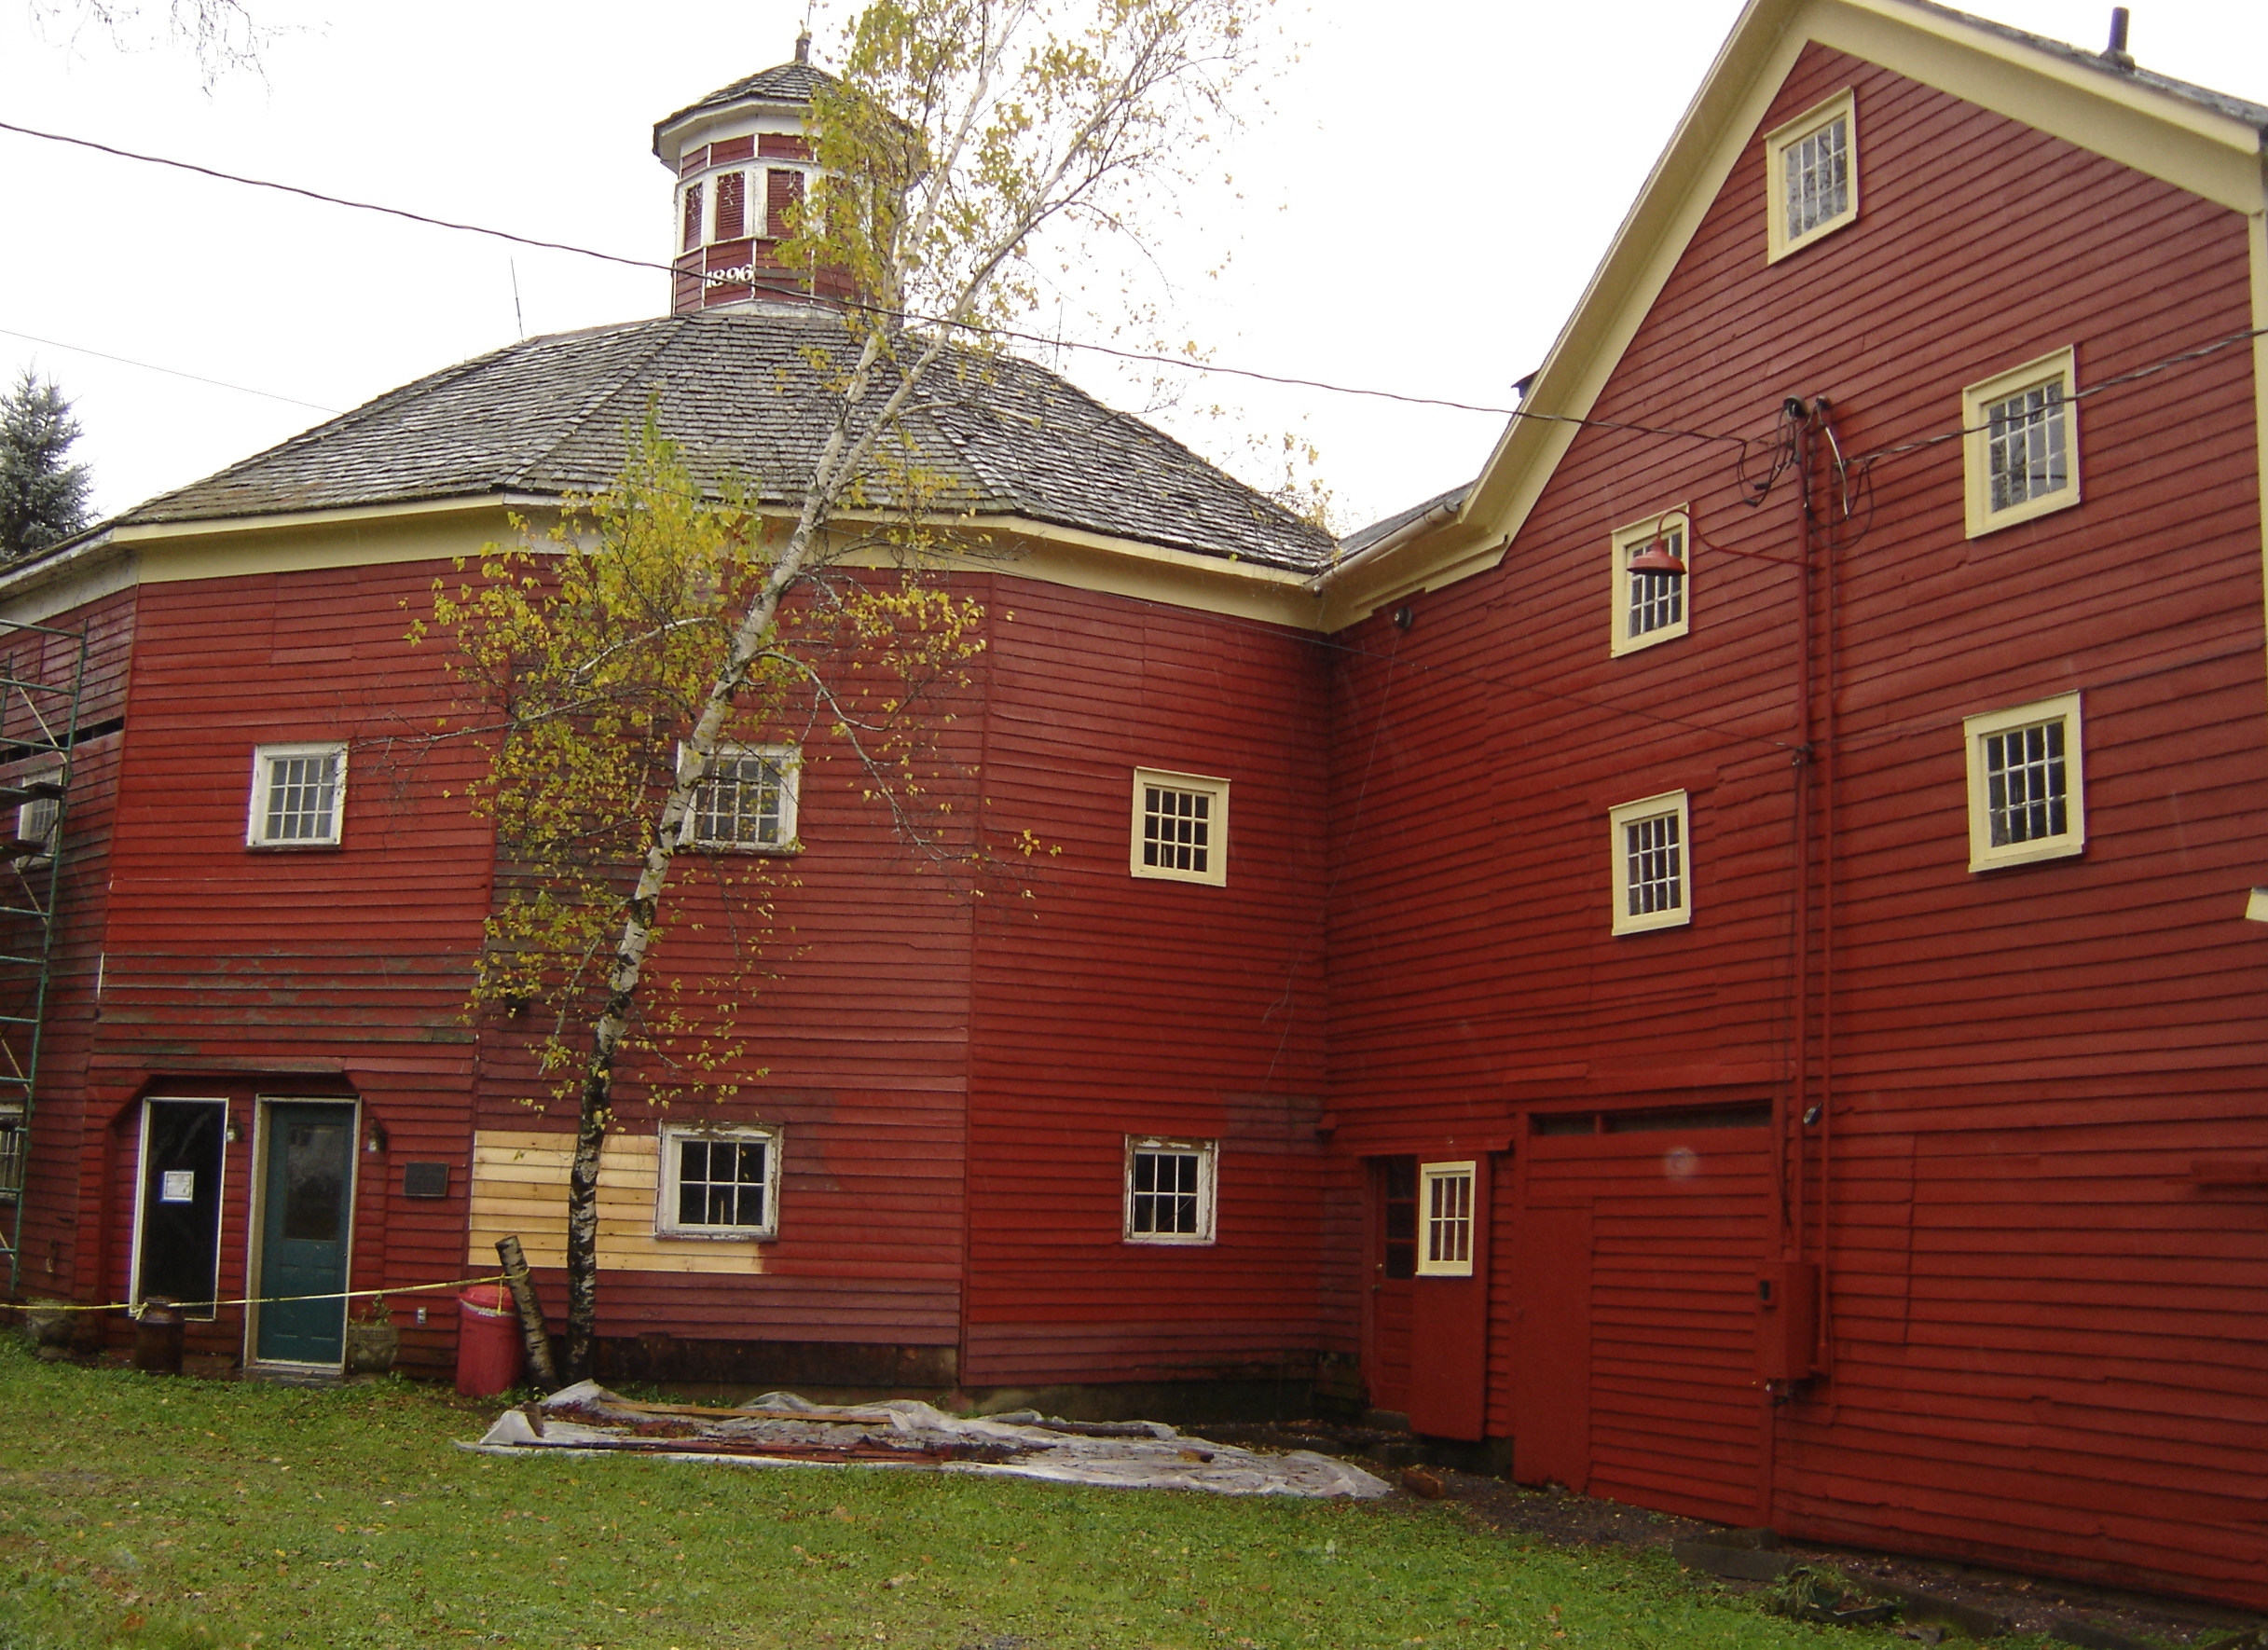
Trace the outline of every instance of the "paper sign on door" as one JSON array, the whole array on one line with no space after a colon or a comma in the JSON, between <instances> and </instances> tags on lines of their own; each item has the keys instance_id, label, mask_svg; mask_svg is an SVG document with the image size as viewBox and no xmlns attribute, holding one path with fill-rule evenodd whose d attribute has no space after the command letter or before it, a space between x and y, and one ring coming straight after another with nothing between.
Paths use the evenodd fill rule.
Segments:
<instances>
[{"instance_id":1,"label":"paper sign on door","mask_svg":"<svg viewBox=\"0 0 2268 1650\"><path fill-rule=\"evenodd\" d=\"M194 1170L172 1170L161 1172L160 1202L168 1203L186 1203L194 1201L195 1175Z\"/></svg>"}]
</instances>

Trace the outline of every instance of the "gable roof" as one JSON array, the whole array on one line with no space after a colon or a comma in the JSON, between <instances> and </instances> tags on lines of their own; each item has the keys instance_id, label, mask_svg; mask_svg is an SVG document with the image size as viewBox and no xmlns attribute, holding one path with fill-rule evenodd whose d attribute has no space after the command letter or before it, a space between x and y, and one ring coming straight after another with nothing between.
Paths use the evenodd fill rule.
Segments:
<instances>
[{"instance_id":1,"label":"gable roof","mask_svg":"<svg viewBox=\"0 0 2268 1650\"><path fill-rule=\"evenodd\" d=\"M705 482L735 474L767 502L795 500L831 428L832 402L813 366L813 351L843 361L848 335L831 315L723 312L662 318L524 340L419 379L204 479L136 506L111 527L188 522L495 495L552 497L600 489L620 471L629 433L649 409ZM1228 560L1311 574L1337 555L1332 538L1137 419L1113 411L1053 373L1019 358L959 352L940 360L902 428L921 468L942 484L939 510L1019 517ZM877 505L887 487L879 477L867 489Z\"/></svg>"},{"instance_id":2,"label":"gable roof","mask_svg":"<svg viewBox=\"0 0 2268 1650\"><path fill-rule=\"evenodd\" d=\"M1325 577L1325 629L1339 628L1401 597L1490 570L1500 561L1741 154L1804 46L1813 42L1863 58L2257 218L2267 202L2268 109L1926 0L1749 0L1521 402L1542 417L1513 416L1453 521L1424 531L1382 536L1348 556ZM2255 337L2255 363L2263 398L2262 440L2268 444L2268 337ZM2255 326L2268 326L2268 293L2257 280ZM2268 513L2268 446L2263 447L2263 510Z\"/></svg>"}]
</instances>

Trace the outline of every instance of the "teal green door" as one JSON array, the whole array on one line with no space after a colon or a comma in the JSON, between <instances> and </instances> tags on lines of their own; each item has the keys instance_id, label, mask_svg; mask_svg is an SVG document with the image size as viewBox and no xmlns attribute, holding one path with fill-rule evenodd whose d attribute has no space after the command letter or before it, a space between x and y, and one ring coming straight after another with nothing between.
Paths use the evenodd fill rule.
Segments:
<instances>
[{"instance_id":1,"label":"teal green door","mask_svg":"<svg viewBox=\"0 0 2268 1650\"><path fill-rule=\"evenodd\" d=\"M342 1362L346 1301L336 1293L346 1289L356 1111L351 1104L289 1103L268 1106L259 1293L268 1303L258 1307L256 1356L263 1361L335 1365ZM286 1300L276 1298L333 1295L331 1299Z\"/></svg>"}]
</instances>

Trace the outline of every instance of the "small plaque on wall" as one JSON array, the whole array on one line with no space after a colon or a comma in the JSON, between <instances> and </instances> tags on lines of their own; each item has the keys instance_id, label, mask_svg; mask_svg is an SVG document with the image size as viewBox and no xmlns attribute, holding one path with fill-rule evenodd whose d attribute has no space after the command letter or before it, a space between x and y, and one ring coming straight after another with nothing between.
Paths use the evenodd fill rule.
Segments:
<instances>
[{"instance_id":1,"label":"small plaque on wall","mask_svg":"<svg viewBox=\"0 0 2268 1650\"><path fill-rule=\"evenodd\" d=\"M405 1197L415 1199L440 1199L448 1196L449 1166L447 1162L410 1162L405 1165L403 1190Z\"/></svg>"}]
</instances>

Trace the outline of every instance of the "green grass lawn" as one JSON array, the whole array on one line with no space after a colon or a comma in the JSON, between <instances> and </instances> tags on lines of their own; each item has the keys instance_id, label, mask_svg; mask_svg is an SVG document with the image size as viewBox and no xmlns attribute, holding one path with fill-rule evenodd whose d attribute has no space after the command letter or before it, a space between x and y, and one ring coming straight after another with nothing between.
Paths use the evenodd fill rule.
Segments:
<instances>
[{"instance_id":1,"label":"green grass lawn","mask_svg":"<svg viewBox=\"0 0 2268 1650\"><path fill-rule=\"evenodd\" d=\"M961 1650L1068 1650L1072 1646L1463 1647L1763 1646L1885 1642L1784 1622L1681 1575L1664 1556L1555 1549L1474 1527L1451 1504L1294 1502L1075 1487L887 1469L732 1468L632 1460L489 1459L449 1447L481 1431L487 1414L443 1393L393 1380L325 1392L35 1363L10 1336L0 1353L0 1650L85 1644L163 1646L511 1644L703 1650L864 1644Z\"/></svg>"}]
</instances>

